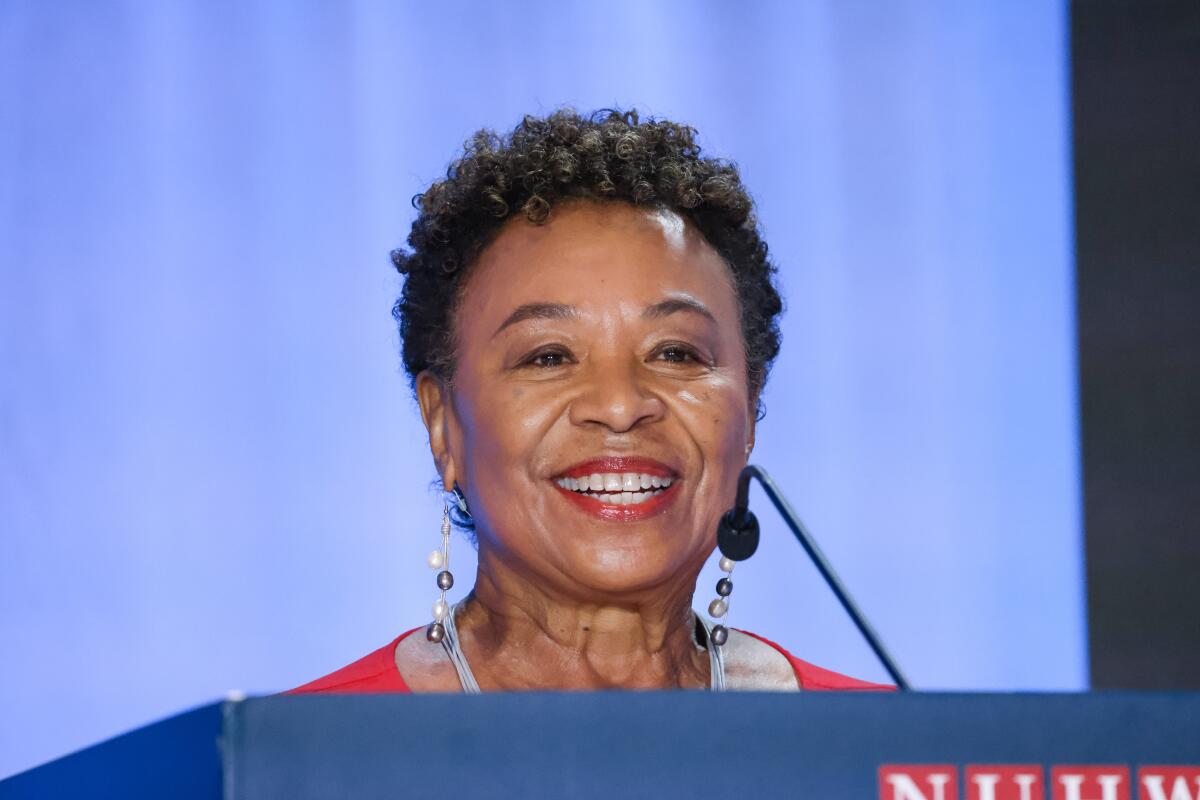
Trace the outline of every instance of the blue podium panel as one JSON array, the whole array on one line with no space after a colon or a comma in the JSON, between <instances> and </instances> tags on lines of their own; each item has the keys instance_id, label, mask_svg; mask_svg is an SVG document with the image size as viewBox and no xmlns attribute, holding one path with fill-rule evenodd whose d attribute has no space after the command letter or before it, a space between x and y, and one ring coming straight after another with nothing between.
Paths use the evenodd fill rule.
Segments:
<instances>
[{"instance_id":1,"label":"blue podium panel","mask_svg":"<svg viewBox=\"0 0 1200 800\"><path fill-rule=\"evenodd\" d=\"M218 703L201 707L141 728L27 771L0 782L0 800L42 800L48 798L171 798L175 800L210 800L221 797L222 768L219 747L223 707Z\"/></svg>"},{"instance_id":2,"label":"blue podium panel","mask_svg":"<svg viewBox=\"0 0 1200 800\"><path fill-rule=\"evenodd\" d=\"M1125 765L1134 776L1138 765L1163 764L1200 765L1200 694L970 695L615 693L579 694L502 694L479 696L318 696L253 699L235 705L227 718L226 787L230 798L552 797L556 798L771 797L852 798L892 797L879 789L879 769L884 764L952 764L959 783L967 764L1041 764L1048 800L1050 767L1057 764Z\"/></svg>"},{"instance_id":3,"label":"blue podium panel","mask_svg":"<svg viewBox=\"0 0 1200 800\"><path fill-rule=\"evenodd\" d=\"M1139 788L1139 770L1158 765L1186 766L1190 778L1166 778L1164 799L1200 798L1200 696L1196 693L1128 693L1061 695L1003 695L810 693L788 694L613 692L462 695L321 695L255 698L197 709L0 782L0 798L52 797L193 798L447 798L472 797L635 798L694 797L735 798L885 798L889 800L947 800L985 796L968 784L968 765L1019 765L1038 774L1035 799L1068 796L1051 790L1056 768L1098 765L1121 773L1122 790L1113 798L1157 798ZM1075 796L1087 800L1105 796L1077 782ZM994 784L996 800L1020 796ZM906 777L880 781L884 766ZM923 773L920 765L937 765L934 776Z\"/></svg>"}]
</instances>

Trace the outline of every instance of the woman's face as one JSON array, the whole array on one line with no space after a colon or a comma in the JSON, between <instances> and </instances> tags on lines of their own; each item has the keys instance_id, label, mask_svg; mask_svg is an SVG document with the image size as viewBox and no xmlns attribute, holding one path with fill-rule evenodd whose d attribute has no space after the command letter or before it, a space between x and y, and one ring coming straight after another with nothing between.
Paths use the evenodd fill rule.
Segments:
<instances>
[{"instance_id":1,"label":"woman's face","mask_svg":"<svg viewBox=\"0 0 1200 800\"><path fill-rule=\"evenodd\" d=\"M699 233L673 212L639 209L623 203L579 201L555 208L548 223L538 227L522 219L511 220L482 254L468 278L457 320L457 363L451 391L427 375L418 380L418 394L443 480L462 486L477 524L481 561L494 557L548 589L579 597L611 597L691 582L714 546L717 519L732 503L738 471L746 464L754 423L737 302L727 265Z\"/></svg>"}]
</instances>

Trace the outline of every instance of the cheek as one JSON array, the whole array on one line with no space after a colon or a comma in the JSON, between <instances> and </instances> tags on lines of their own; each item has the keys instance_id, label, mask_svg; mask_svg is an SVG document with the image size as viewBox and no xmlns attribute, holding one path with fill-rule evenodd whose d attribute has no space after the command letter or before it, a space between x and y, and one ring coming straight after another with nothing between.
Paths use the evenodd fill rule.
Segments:
<instances>
[{"instance_id":1,"label":"cheek","mask_svg":"<svg viewBox=\"0 0 1200 800\"><path fill-rule=\"evenodd\" d=\"M525 472L521 467L522 460L527 457L528 443L523 435L526 421L514 415L521 410L508 391L497 396L473 396L461 403L463 427L460 448L463 459L462 474L480 539L491 539L498 531L522 528L520 516L514 517L514 510L524 509L527 503L512 503L513 498L521 496Z\"/></svg>"},{"instance_id":2,"label":"cheek","mask_svg":"<svg viewBox=\"0 0 1200 800\"><path fill-rule=\"evenodd\" d=\"M677 393L678 401L694 437L701 447L707 460L716 460L710 467L718 467L722 464L736 461L735 468L740 468L740 460L745 454L745 444L748 432L747 410L744 393L736 386L722 385L703 389L686 389Z\"/></svg>"},{"instance_id":3,"label":"cheek","mask_svg":"<svg viewBox=\"0 0 1200 800\"><path fill-rule=\"evenodd\" d=\"M485 508L501 509L503 501L531 488L531 468L536 466L538 452L558 412L551 398L539 398L537 392L521 386L496 387L494 380L461 380L458 386L455 405L463 425L459 447L464 463L463 471L467 481Z\"/></svg>"}]
</instances>

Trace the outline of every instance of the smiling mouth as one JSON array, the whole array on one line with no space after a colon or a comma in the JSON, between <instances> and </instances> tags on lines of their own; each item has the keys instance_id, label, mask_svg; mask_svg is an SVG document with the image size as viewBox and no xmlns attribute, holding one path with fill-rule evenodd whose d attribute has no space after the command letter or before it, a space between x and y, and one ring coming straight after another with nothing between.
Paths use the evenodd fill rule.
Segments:
<instances>
[{"instance_id":1,"label":"smiling mouth","mask_svg":"<svg viewBox=\"0 0 1200 800\"><path fill-rule=\"evenodd\" d=\"M672 484L674 479L670 477L641 473L626 472L622 473L598 473L577 477L560 477L554 481L560 488L607 505L622 506L636 506L650 501L666 492Z\"/></svg>"},{"instance_id":2,"label":"smiling mouth","mask_svg":"<svg viewBox=\"0 0 1200 800\"><path fill-rule=\"evenodd\" d=\"M596 519L611 522L632 522L648 519L666 511L679 495L680 475L672 467L656 459L638 456L617 456L613 455L594 458L577 464L565 470L552 480L556 491L578 510Z\"/></svg>"}]
</instances>

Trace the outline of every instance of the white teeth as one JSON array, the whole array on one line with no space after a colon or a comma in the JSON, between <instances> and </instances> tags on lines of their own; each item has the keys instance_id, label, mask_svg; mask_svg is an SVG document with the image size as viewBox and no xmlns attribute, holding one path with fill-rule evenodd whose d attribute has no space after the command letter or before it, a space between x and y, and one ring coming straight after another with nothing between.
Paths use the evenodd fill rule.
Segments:
<instances>
[{"instance_id":1,"label":"white teeth","mask_svg":"<svg viewBox=\"0 0 1200 800\"><path fill-rule=\"evenodd\" d=\"M672 482L671 478L641 473L598 473L578 478L563 477L555 480L556 485L566 490L586 493L603 503L617 505L630 505L642 503L669 487Z\"/></svg>"},{"instance_id":2,"label":"white teeth","mask_svg":"<svg viewBox=\"0 0 1200 800\"><path fill-rule=\"evenodd\" d=\"M659 489L643 492L625 492L603 493L593 493L588 495L602 503L616 505L634 505L642 503L659 494L663 491Z\"/></svg>"}]
</instances>

